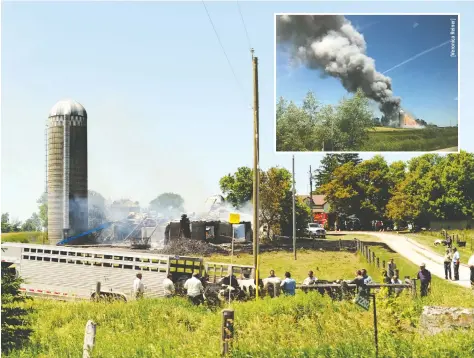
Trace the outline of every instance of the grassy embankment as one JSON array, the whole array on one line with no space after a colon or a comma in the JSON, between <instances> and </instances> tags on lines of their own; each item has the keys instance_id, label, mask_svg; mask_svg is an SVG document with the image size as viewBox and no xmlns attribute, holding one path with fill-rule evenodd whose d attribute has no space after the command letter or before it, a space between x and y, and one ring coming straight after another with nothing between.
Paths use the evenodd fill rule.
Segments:
<instances>
[{"instance_id":1,"label":"grassy embankment","mask_svg":"<svg viewBox=\"0 0 474 358\"><path fill-rule=\"evenodd\" d=\"M399 128L376 128L377 129L369 132L369 140L359 149L363 151L433 151L458 146L458 128L454 127L440 128L407 129Z\"/></svg>"},{"instance_id":2,"label":"grassy embankment","mask_svg":"<svg viewBox=\"0 0 474 358\"><path fill-rule=\"evenodd\" d=\"M13 353L11 357L75 357L81 354L85 322L91 318L98 324L94 357L217 357L219 353L221 314L202 307L192 307L185 299L175 298L170 300L160 299L126 303L58 302L37 300L31 303L36 309L34 327L35 331L26 350ZM369 357L374 355L372 313L364 311L349 301L335 302L316 293L305 294L299 291L295 297L266 298L256 302L234 303L236 340L232 357ZM427 339L417 333L418 320L423 304L474 307L471 291L442 280L434 279L431 297L412 299L407 293L398 298L385 299L383 291L379 293L377 306L380 355L386 357L465 357L474 355L474 331L458 331L443 333ZM261 270L266 276L271 268L281 276L288 269L299 283L304 279L308 270L313 269L318 277L331 279L343 277L353 277L355 269L367 267L373 278L380 281L380 276L360 255L347 252L328 252L299 250L296 262L291 252L262 253L260 261ZM380 248L374 248L378 257L394 257L403 275L416 273L417 267L397 255ZM234 262L248 264L252 263L252 255L242 254L233 258ZM227 256L212 256L209 261L230 262L231 258Z\"/></svg>"},{"instance_id":3,"label":"grassy embankment","mask_svg":"<svg viewBox=\"0 0 474 358\"><path fill-rule=\"evenodd\" d=\"M11 242L26 243L30 243L43 244L43 234L44 236L44 243L48 243L47 236L41 232L13 232L9 233L1 233L1 242Z\"/></svg>"},{"instance_id":4,"label":"grassy embankment","mask_svg":"<svg viewBox=\"0 0 474 358\"><path fill-rule=\"evenodd\" d=\"M407 236L422 245L434 252L444 256L447 247L441 245L437 246L433 244L435 240L442 240L443 238L439 232L422 232L414 234L408 234ZM455 234L459 235L459 240L466 241L466 247L458 247L454 241L453 243L453 247L457 247L461 256L461 262L466 263L471 255L474 253L474 248L472 244L474 244L474 230L452 230L447 232L451 235Z\"/></svg>"}]
</instances>

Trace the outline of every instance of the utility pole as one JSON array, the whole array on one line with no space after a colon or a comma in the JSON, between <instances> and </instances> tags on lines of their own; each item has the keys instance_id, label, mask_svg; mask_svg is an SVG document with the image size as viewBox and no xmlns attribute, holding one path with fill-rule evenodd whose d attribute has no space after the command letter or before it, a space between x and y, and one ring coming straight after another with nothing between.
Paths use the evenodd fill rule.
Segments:
<instances>
[{"instance_id":1,"label":"utility pole","mask_svg":"<svg viewBox=\"0 0 474 358\"><path fill-rule=\"evenodd\" d=\"M258 265L259 261L258 259L259 243L259 104L258 81L258 58L254 56L254 51L252 48L253 78L254 100L253 104L254 124L254 146L253 179L253 249L255 273L256 285L257 287L256 292L256 296L258 299L258 289L259 269Z\"/></svg>"},{"instance_id":2,"label":"utility pole","mask_svg":"<svg viewBox=\"0 0 474 358\"><path fill-rule=\"evenodd\" d=\"M311 166L310 164L309 170L309 174L310 190L310 194L309 192L310 200L310 205L312 209L313 200L312 202L312 199L312 170Z\"/></svg>"},{"instance_id":3,"label":"utility pole","mask_svg":"<svg viewBox=\"0 0 474 358\"><path fill-rule=\"evenodd\" d=\"M296 193L295 188L295 158L293 154L292 161L292 181L293 201L293 247L294 257L295 261L297 259L296 248L296 218L295 197Z\"/></svg>"}]
</instances>

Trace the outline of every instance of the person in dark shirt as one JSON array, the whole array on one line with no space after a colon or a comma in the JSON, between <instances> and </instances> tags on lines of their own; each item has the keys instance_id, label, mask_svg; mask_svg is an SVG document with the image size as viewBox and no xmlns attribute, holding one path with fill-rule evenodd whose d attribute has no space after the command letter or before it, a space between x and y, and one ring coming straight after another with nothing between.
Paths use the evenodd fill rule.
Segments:
<instances>
[{"instance_id":1,"label":"person in dark shirt","mask_svg":"<svg viewBox=\"0 0 474 358\"><path fill-rule=\"evenodd\" d=\"M270 270L270 274L268 278L275 278L276 277L275 272L274 270Z\"/></svg>"},{"instance_id":2,"label":"person in dark shirt","mask_svg":"<svg viewBox=\"0 0 474 358\"><path fill-rule=\"evenodd\" d=\"M417 278L420 280L421 286L420 288L422 297L427 296L429 287L431 282L431 275L430 271L427 270L425 265L423 262L420 266L420 270L417 275Z\"/></svg>"},{"instance_id":3,"label":"person in dark shirt","mask_svg":"<svg viewBox=\"0 0 474 358\"><path fill-rule=\"evenodd\" d=\"M389 278L391 278L396 275L396 273L395 271L397 267L395 263L393 258L391 258L389 263L388 264L388 274Z\"/></svg>"}]
</instances>

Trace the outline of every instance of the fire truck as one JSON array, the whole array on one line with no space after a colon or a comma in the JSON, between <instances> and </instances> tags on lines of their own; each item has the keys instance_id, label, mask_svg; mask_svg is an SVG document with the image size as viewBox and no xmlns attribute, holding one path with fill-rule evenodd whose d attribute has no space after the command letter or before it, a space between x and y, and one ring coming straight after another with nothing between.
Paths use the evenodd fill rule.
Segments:
<instances>
[{"instance_id":1,"label":"fire truck","mask_svg":"<svg viewBox=\"0 0 474 358\"><path fill-rule=\"evenodd\" d=\"M89 247L55 246L17 243L4 243L1 245L2 255L1 260L2 268L8 268L24 280L20 289L28 295L65 300L93 299L98 296L127 301L133 298L132 285L137 273L142 273L142 279L145 286L145 297L158 297L163 296L162 281L171 273L175 282L191 277L192 273L197 270L201 275L206 277L210 283L215 283L224 277L232 274L241 279L255 275L253 266L227 264L210 262L204 263L203 258L198 257L178 256L156 254L149 251L134 251L125 248L101 247Z\"/></svg>"}]
</instances>

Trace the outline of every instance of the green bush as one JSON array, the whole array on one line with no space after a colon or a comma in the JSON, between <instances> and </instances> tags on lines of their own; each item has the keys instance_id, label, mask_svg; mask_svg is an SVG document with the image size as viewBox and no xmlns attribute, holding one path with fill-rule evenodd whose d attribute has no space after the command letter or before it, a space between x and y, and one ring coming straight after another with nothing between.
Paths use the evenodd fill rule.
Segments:
<instances>
[{"instance_id":1,"label":"green bush","mask_svg":"<svg viewBox=\"0 0 474 358\"><path fill-rule=\"evenodd\" d=\"M16 278L14 273L4 265L2 265L1 280L1 350L4 355L12 350L20 348L28 339L32 331L30 324L29 315L32 309L23 305L30 298L20 293L19 289L22 282L22 278Z\"/></svg>"}]
</instances>

